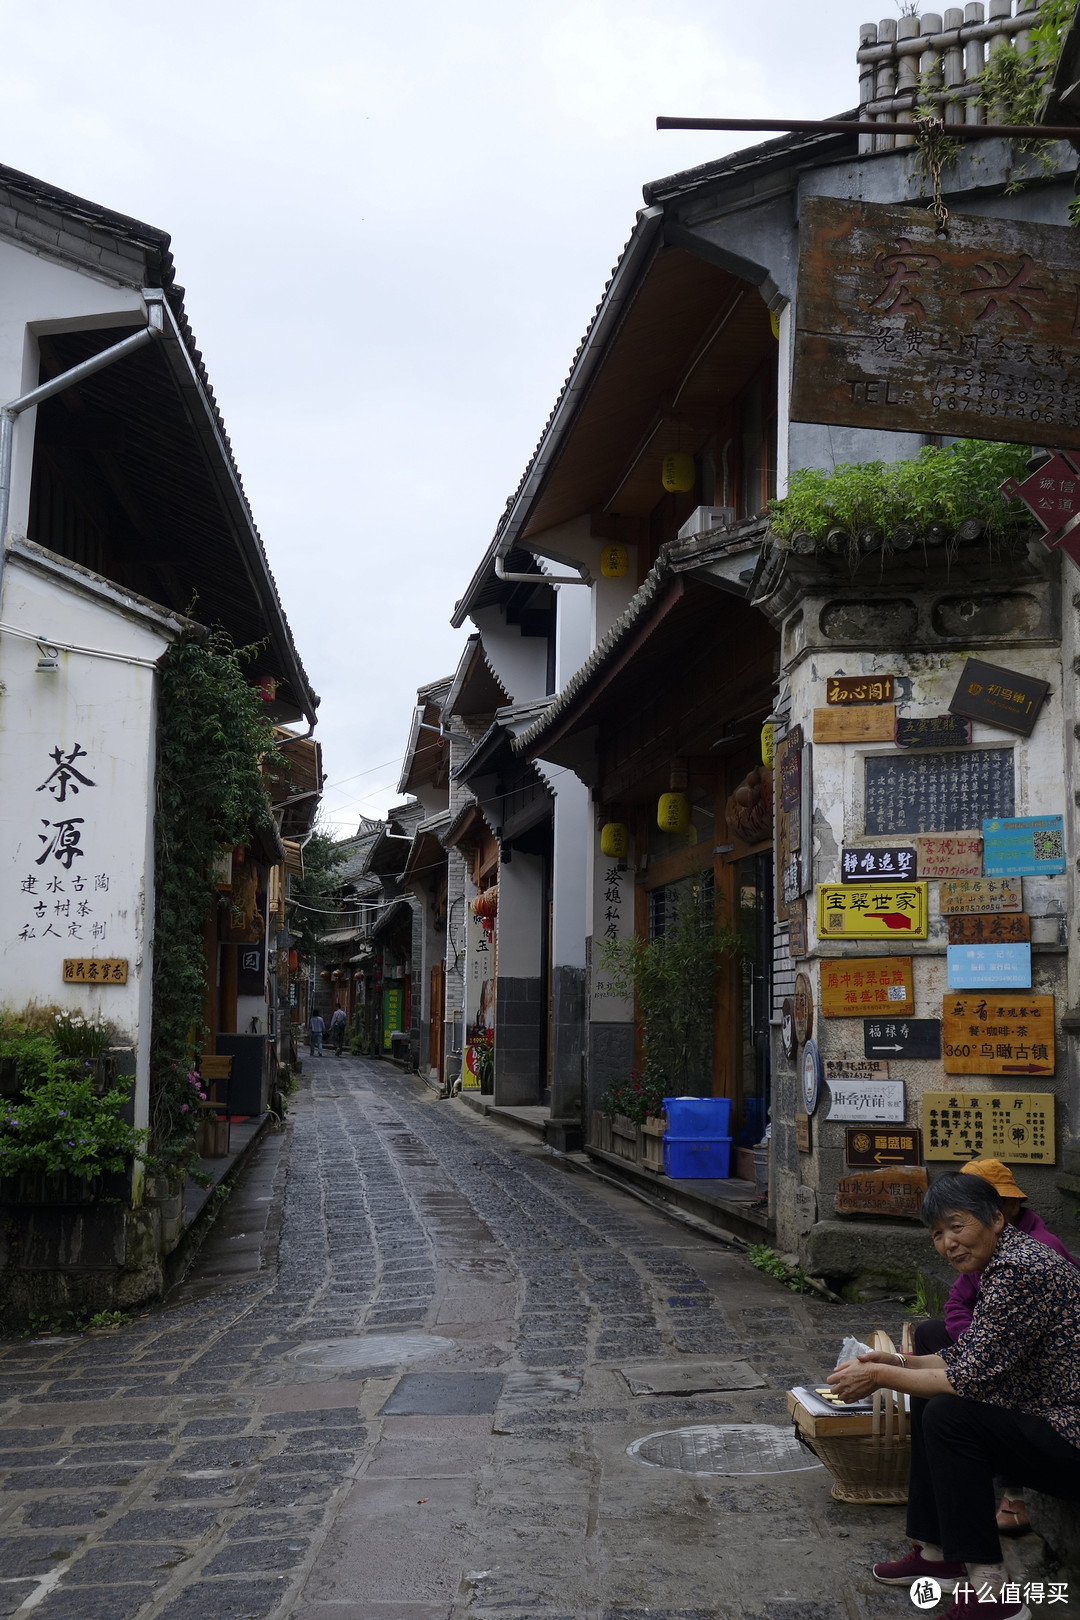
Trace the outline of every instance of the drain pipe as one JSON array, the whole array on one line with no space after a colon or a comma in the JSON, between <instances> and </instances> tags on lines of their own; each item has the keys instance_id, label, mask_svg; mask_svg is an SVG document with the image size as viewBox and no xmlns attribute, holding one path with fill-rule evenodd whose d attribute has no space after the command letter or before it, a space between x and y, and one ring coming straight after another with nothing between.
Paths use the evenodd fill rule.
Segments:
<instances>
[{"instance_id":1,"label":"drain pipe","mask_svg":"<svg viewBox=\"0 0 1080 1620\"><path fill-rule=\"evenodd\" d=\"M147 325L139 331L0 408L0 590L2 590L3 571L6 558L8 518L10 503L15 422L22 413L42 403L142 347L164 330L164 292L160 289L143 289L142 294L147 306Z\"/></svg>"},{"instance_id":2,"label":"drain pipe","mask_svg":"<svg viewBox=\"0 0 1080 1620\"><path fill-rule=\"evenodd\" d=\"M588 585L593 582L585 564L574 564L581 570L579 575L552 575L515 573L506 571L504 557L497 553L494 559L494 570L496 578L504 582L519 584L531 584L538 588L547 585Z\"/></svg>"}]
</instances>

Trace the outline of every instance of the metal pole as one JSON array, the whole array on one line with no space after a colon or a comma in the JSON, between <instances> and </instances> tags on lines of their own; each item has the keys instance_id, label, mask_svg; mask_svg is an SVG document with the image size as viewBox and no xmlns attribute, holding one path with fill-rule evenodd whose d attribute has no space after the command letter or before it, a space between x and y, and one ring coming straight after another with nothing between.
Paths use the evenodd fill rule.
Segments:
<instances>
[{"instance_id":1,"label":"metal pole","mask_svg":"<svg viewBox=\"0 0 1080 1620\"><path fill-rule=\"evenodd\" d=\"M716 131L770 131L794 133L839 133L916 136L919 128L918 123L878 122L863 120L799 120L720 118L684 118L659 116L656 120L657 130L674 129ZM1067 140L1080 143L1080 125L1069 126L983 124L943 124L942 129L947 138L961 140L1000 138L1019 140Z\"/></svg>"}]
</instances>

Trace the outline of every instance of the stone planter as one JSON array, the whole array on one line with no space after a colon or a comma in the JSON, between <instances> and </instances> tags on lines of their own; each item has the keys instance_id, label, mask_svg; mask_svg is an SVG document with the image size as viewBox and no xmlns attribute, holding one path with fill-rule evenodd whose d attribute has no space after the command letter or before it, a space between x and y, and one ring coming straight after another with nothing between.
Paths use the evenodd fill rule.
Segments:
<instances>
[{"instance_id":1,"label":"stone planter","mask_svg":"<svg viewBox=\"0 0 1080 1620\"><path fill-rule=\"evenodd\" d=\"M615 1155L635 1164L640 1164L642 1160L641 1138L642 1128L625 1116L616 1114L612 1120L612 1150Z\"/></svg>"},{"instance_id":2,"label":"stone planter","mask_svg":"<svg viewBox=\"0 0 1080 1620\"><path fill-rule=\"evenodd\" d=\"M663 1162L663 1137L666 1127L666 1123L663 1117L647 1116L641 1128L641 1142L642 1156L641 1161L643 1168L662 1175L664 1171Z\"/></svg>"}]
</instances>

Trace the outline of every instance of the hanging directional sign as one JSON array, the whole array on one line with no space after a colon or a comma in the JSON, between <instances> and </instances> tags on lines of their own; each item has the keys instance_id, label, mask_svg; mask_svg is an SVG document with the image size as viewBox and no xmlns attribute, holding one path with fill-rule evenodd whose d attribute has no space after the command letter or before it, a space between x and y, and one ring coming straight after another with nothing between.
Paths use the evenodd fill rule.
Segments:
<instances>
[{"instance_id":1,"label":"hanging directional sign","mask_svg":"<svg viewBox=\"0 0 1080 1620\"><path fill-rule=\"evenodd\" d=\"M984 853L984 869L987 876L1055 874L1065 871L1063 816L1058 815L1045 816L989 819L983 821Z\"/></svg>"},{"instance_id":2,"label":"hanging directional sign","mask_svg":"<svg viewBox=\"0 0 1080 1620\"><path fill-rule=\"evenodd\" d=\"M1031 988L1031 944L1005 944L949 945L946 950L949 989Z\"/></svg>"},{"instance_id":3,"label":"hanging directional sign","mask_svg":"<svg viewBox=\"0 0 1080 1620\"><path fill-rule=\"evenodd\" d=\"M864 1051L867 1058L904 1059L938 1059L941 1054L941 1022L936 1019L916 1019L910 1018L888 1019L871 1018L864 1021Z\"/></svg>"},{"instance_id":4,"label":"hanging directional sign","mask_svg":"<svg viewBox=\"0 0 1080 1620\"><path fill-rule=\"evenodd\" d=\"M965 665L949 708L952 713L1031 736L1042 704L1050 689L1046 681L969 657Z\"/></svg>"},{"instance_id":5,"label":"hanging directional sign","mask_svg":"<svg viewBox=\"0 0 1080 1620\"><path fill-rule=\"evenodd\" d=\"M897 717L895 739L897 746L905 748L951 748L967 746L971 741L971 721L963 717L946 714L928 717Z\"/></svg>"},{"instance_id":6,"label":"hanging directional sign","mask_svg":"<svg viewBox=\"0 0 1080 1620\"><path fill-rule=\"evenodd\" d=\"M908 880L915 877L917 868L916 851L913 846L853 846L844 844L841 862L841 877L844 882L874 882Z\"/></svg>"},{"instance_id":7,"label":"hanging directional sign","mask_svg":"<svg viewBox=\"0 0 1080 1620\"><path fill-rule=\"evenodd\" d=\"M981 1074L1009 1076L1052 1075L1055 1069L1054 996L1012 992L945 996L943 1003L944 1043L944 1067L946 1074Z\"/></svg>"},{"instance_id":8,"label":"hanging directional sign","mask_svg":"<svg viewBox=\"0 0 1080 1620\"><path fill-rule=\"evenodd\" d=\"M829 705L876 704L892 703L895 696L895 684L893 675L876 675L872 676L835 676L827 678L826 691L826 700Z\"/></svg>"},{"instance_id":9,"label":"hanging directional sign","mask_svg":"<svg viewBox=\"0 0 1080 1620\"><path fill-rule=\"evenodd\" d=\"M845 1158L849 1167L886 1167L891 1164L917 1165L922 1163L921 1133L918 1128L908 1127L887 1130L868 1130L860 1125L845 1131Z\"/></svg>"},{"instance_id":10,"label":"hanging directional sign","mask_svg":"<svg viewBox=\"0 0 1080 1620\"><path fill-rule=\"evenodd\" d=\"M927 884L919 881L903 884L818 885L818 939L925 939L927 935Z\"/></svg>"},{"instance_id":11,"label":"hanging directional sign","mask_svg":"<svg viewBox=\"0 0 1080 1620\"><path fill-rule=\"evenodd\" d=\"M1051 456L1022 482L1010 477L999 487L1009 501L1018 496L1047 531L1049 544L1060 529L1080 514L1080 477L1067 458L1058 453Z\"/></svg>"}]
</instances>

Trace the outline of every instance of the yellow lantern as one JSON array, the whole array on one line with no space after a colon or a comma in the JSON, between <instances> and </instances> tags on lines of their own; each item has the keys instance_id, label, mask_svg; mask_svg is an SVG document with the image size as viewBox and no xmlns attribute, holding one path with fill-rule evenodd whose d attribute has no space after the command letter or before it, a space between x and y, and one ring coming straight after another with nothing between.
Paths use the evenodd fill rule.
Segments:
<instances>
[{"instance_id":1,"label":"yellow lantern","mask_svg":"<svg viewBox=\"0 0 1080 1620\"><path fill-rule=\"evenodd\" d=\"M764 766L769 769L773 768L775 753L775 727L773 721L766 721L761 728L761 759Z\"/></svg>"},{"instance_id":2,"label":"yellow lantern","mask_svg":"<svg viewBox=\"0 0 1080 1620\"><path fill-rule=\"evenodd\" d=\"M662 485L666 491L674 493L685 493L693 489L696 479L696 469L694 459L689 453L681 451L672 451L665 456L662 465Z\"/></svg>"},{"instance_id":3,"label":"yellow lantern","mask_svg":"<svg viewBox=\"0 0 1080 1620\"><path fill-rule=\"evenodd\" d=\"M601 573L604 577L613 578L623 577L628 571L628 555L626 547L621 544L613 543L604 546L601 555Z\"/></svg>"},{"instance_id":4,"label":"yellow lantern","mask_svg":"<svg viewBox=\"0 0 1080 1620\"><path fill-rule=\"evenodd\" d=\"M668 792L660 796L657 808L657 824L662 831L675 833L686 832L690 821L690 807L687 795L682 792Z\"/></svg>"},{"instance_id":5,"label":"yellow lantern","mask_svg":"<svg viewBox=\"0 0 1080 1620\"><path fill-rule=\"evenodd\" d=\"M608 858L625 859L629 850L629 832L626 825L619 823L606 823L601 830L601 853Z\"/></svg>"}]
</instances>

